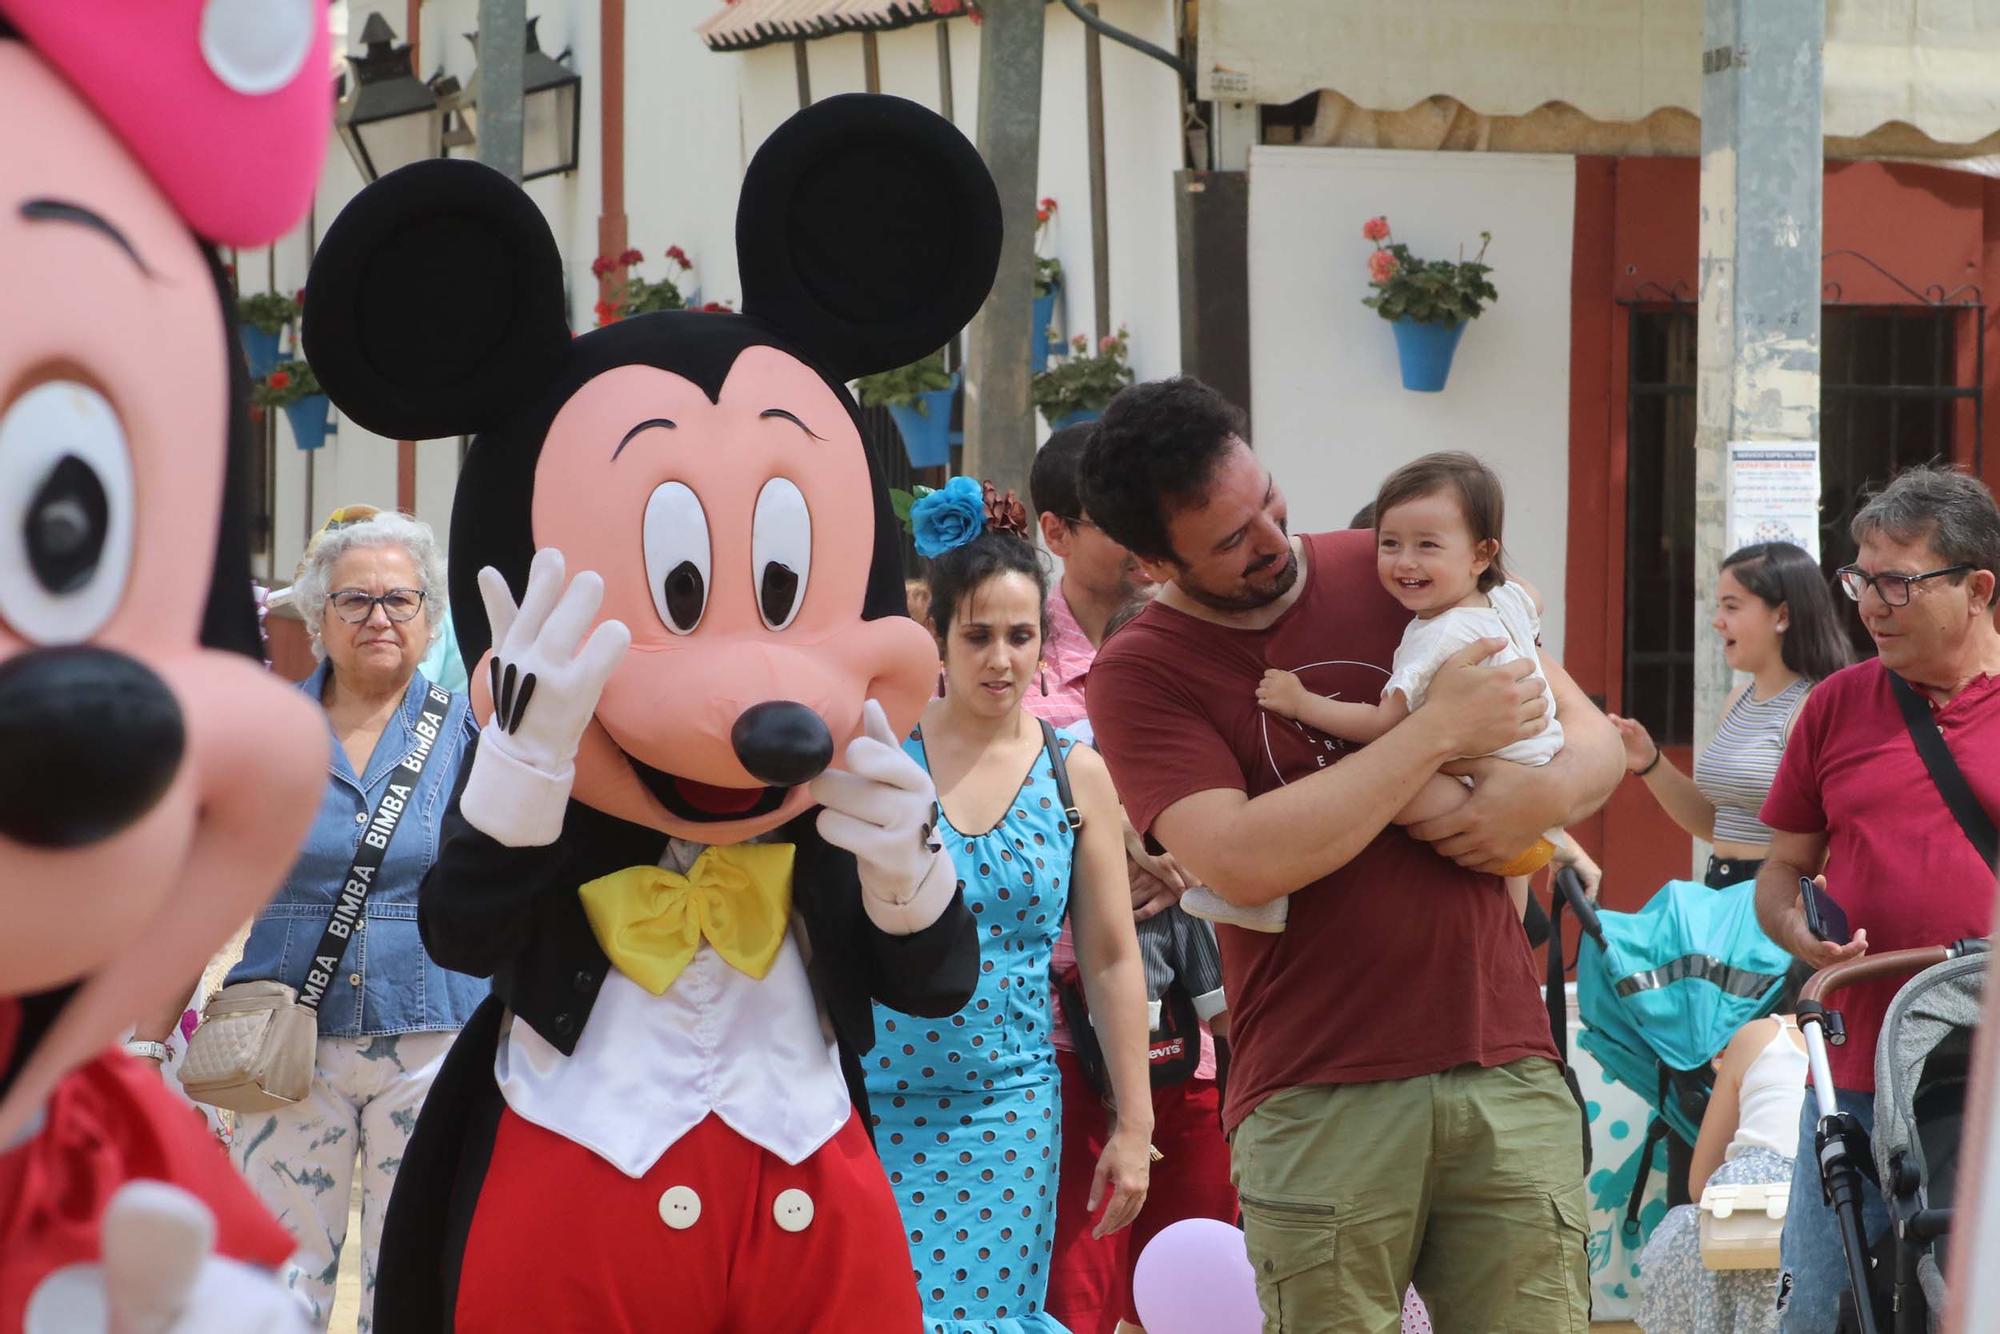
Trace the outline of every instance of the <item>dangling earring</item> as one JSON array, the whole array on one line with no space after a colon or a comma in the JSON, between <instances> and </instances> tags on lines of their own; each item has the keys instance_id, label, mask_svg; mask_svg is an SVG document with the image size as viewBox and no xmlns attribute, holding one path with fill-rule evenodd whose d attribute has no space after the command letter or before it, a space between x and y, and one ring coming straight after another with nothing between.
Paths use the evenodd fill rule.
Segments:
<instances>
[{"instance_id":1,"label":"dangling earring","mask_svg":"<svg viewBox=\"0 0 2000 1334\"><path fill-rule=\"evenodd\" d=\"M945 696L946 692L946 677L945 672L941 670L938 678L937 695L941 698Z\"/></svg>"},{"instance_id":2,"label":"dangling earring","mask_svg":"<svg viewBox=\"0 0 2000 1334\"><path fill-rule=\"evenodd\" d=\"M1039 673L1039 686L1041 695L1046 698L1049 694L1047 686L1046 675L1046 670L1044 666Z\"/></svg>"}]
</instances>

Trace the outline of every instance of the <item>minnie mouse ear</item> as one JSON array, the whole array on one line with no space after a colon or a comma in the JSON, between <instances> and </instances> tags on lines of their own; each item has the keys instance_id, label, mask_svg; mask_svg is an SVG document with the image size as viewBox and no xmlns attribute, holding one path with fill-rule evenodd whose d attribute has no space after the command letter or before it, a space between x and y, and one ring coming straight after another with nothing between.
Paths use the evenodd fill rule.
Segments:
<instances>
[{"instance_id":1,"label":"minnie mouse ear","mask_svg":"<svg viewBox=\"0 0 2000 1334\"><path fill-rule=\"evenodd\" d=\"M1001 214L996 189L977 151L951 123L913 102L883 95L853 94L832 97L797 113L770 135L749 164L735 229L746 312L777 328L841 379L892 368L924 357L949 340L975 313L991 288L1001 241Z\"/></svg>"},{"instance_id":2,"label":"minnie mouse ear","mask_svg":"<svg viewBox=\"0 0 2000 1334\"><path fill-rule=\"evenodd\" d=\"M425 439L479 432L504 420L549 383L569 349L560 254L545 219L527 194L505 176L471 160L438 159L403 167L366 187L338 215L318 247L308 279L301 334L306 358L334 403L366 429L392 438Z\"/></svg>"}]
</instances>

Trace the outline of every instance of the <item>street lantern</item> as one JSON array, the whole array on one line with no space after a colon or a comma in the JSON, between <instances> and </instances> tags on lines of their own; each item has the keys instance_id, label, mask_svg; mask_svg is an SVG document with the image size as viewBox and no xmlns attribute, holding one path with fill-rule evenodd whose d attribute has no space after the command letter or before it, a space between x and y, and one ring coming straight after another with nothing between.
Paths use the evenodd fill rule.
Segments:
<instances>
[{"instance_id":1,"label":"street lantern","mask_svg":"<svg viewBox=\"0 0 2000 1334\"><path fill-rule=\"evenodd\" d=\"M366 182L403 166L442 155L442 121L435 92L415 76L410 46L395 44L396 35L378 11L369 15L362 32L363 55L346 57L351 68L336 113L336 128Z\"/></svg>"},{"instance_id":2,"label":"street lantern","mask_svg":"<svg viewBox=\"0 0 2000 1334\"><path fill-rule=\"evenodd\" d=\"M575 172L579 159L581 76L562 62L570 52L552 58L541 50L537 29L539 17L527 18L525 49L522 67L522 180ZM475 70L460 100L461 111L476 133L479 108L480 74ZM467 34L477 51L478 33Z\"/></svg>"}]
</instances>

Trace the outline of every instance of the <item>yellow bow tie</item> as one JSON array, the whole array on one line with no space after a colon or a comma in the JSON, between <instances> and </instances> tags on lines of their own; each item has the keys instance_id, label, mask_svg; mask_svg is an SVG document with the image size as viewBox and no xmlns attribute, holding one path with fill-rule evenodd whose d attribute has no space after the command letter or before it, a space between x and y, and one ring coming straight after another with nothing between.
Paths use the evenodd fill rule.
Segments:
<instances>
[{"instance_id":1,"label":"yellow bow tie","mask_svg":"<svg viewBox=\"0 0 2000 1334\"><path fill-rule=\"evenodd\" d=\"M720 845L703 850L686 875L653 866L629 867L580 886L579 894L597 941L618 970L656 996L664 994L695 955L704 937L726 962L748 976L761 979L774 962L789 929L793 844Z\"/></svg>"}]
</instances>

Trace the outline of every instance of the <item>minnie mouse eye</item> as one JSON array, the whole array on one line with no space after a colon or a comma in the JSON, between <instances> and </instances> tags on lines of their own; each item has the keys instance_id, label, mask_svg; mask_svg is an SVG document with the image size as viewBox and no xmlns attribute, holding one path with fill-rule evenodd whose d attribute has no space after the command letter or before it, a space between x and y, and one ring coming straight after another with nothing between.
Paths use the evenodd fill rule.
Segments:
<instances>
[{"instance_id":1,"label":"minnie mouse eye","mask_svg":"<svg viewBox=\"0 0 2000 1334\"><path fill-rule=\"evenodd\" d=\"M765 625L773 630L783 630L794 620L803 603L811 562L811 517L804 497L794 482L782 477L767 481L759 496L753 518L753 566L759 610Z\"/></svg>"},{"instance_id":2,"label":"minnie mouse eye","mask_svg":"<svg viewBox=\"0 0 2000 1334\"><path fill-rule=\"evenodd\" d=\"M56 645L85 642L108 621L122 599L131 563L134 484L126 437L114 408L100 393L80 383L53 380L28 391L0 416L0 617L37 644Z\"/></svg>"},{"instance_id":3,"label":"minnie mouse eye","mask_svg":"<svg viewBox=\"0 0 2000 1334\"><path fill-rule=\"evenodd\" d=\"M654 489L644 513L642 538L647 575L656 609L667 628L679 636L693 633L702 618L711 582L711 543L705 512L697 495L682 482L667 482Z\"/></svg>"}]
</instances>

